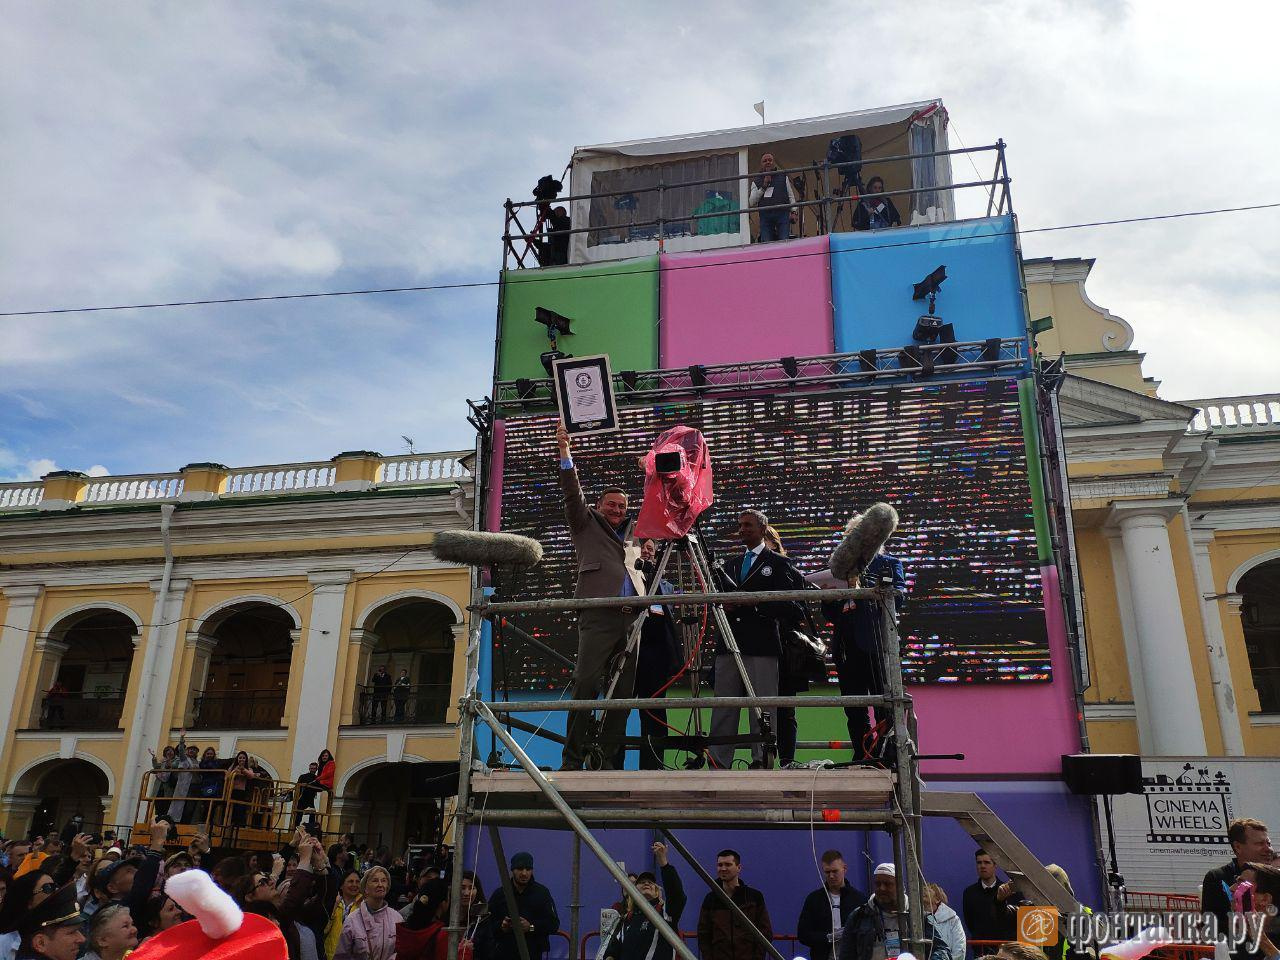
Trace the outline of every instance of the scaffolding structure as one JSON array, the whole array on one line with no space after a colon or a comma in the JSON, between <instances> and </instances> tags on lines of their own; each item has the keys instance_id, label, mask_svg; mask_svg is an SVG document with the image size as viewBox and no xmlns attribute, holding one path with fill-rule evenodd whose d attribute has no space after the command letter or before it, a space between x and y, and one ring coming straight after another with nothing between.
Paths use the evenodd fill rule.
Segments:
<instances>
[{"instance_id":1,"label":"scaffolding structure","mask_svg":"<svg viewBox=\"0 0 1280 960\"><path fill-rule=\"evenodd\" d=\"M676 929L648 902L592 832L596 827L657 829L775 960L786 960L696 860L675 832L685 826L741 829L829 829L882 831L890 835L898 884L898 920L904 948L927 959L933 943L923 916L921 826L923 816L952 817L989 852L1032 902L1053 906L1063 914L1079 910L1078 904L976 794L924 791L920 775L914 709L904 685L892 588L884 585L871 588L737 592L675 593L660 598L670 607L854 600L877 602L881 615L881 646L885 682L883 695L698 697L689 701L691 708L880 708L893 718L888 765L857 764L810 770L543 771L503 725L516 714L532 712L663 709L685 701L656 698L487 702L478 694L479 655L484 619L532 611L637 608L637 597L493 602L477 590L473 598L467 661L467 685L460 702L461 760L455 824L455 864L464 863L468 826L482 823L487 826L505 896L514 911L515 899L499 834L503 825L572 830L575 837L571 879L570 941L576 945L579 931L580 848L585 844L682 960L695 960ZM477 731L485 727L515 760L520 770L490 769L474 757ZM453 870L449 928L449 957L457 957L462 928L461 869ZM534 960L519 924L513 924L521 960Z\"/></svg>"}]
</instances>

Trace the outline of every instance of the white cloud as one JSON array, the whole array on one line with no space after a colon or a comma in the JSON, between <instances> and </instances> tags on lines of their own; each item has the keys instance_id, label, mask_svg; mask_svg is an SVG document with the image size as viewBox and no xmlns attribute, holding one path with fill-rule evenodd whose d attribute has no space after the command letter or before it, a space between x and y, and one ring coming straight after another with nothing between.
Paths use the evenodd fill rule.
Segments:
<instances>
[{"instance_id":1,"label":"white cloud","mask_svg":"<svg viewBox=\"0 0 1280 960\"><path fill-rule=\"evenodd\" d=\"M775 4L565 4L551 21L540 7L505 2L478 9L427 3L227 3L116 7L74 0L14 6L0 36L7 138L5 230L0 230L0 282L6 309L412 284L496 276L503 198L524 196L541 173L561 171L573 145L754 123L751 103L765 97L772 120L941 96L968 145L1006 138L1020 223L1027 227L1280 199L1279 135L1257 108L1256 92L1274 86L1271 45L1279 15L1272 5L1215 11L1215 33L1231 43L1205 42L1202 6L1178 3L1089 4L1026 2L860 7L856 16L800 5L778 27ZM488 393L494 290L0 320L0 399L15 470L52 454L61 462L93 463L107 457L122 471L172 469L194 459L246 463L327 457L347 447L396 446L405 432L423 449L469 443L462 399ZM1026 254L1098 257L1090 295L1134 324L1148 367L1170 398L1274 390L1280 335L1270 314L1280 288L1276 212L1026 236Z\"/></svg>"}]
</instances>

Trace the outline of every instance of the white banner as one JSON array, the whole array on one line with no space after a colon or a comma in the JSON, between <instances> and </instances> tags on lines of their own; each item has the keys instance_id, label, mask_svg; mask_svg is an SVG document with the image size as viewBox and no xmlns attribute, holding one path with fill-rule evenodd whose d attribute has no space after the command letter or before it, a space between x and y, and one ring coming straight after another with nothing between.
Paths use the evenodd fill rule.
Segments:
<instances>
[{"instance_id":1,"label":"white banner","mask_svg":"<svg viewBox=\"0 0 1280 960\"><path fill-rule=\"evenodd\" d=\"M1231 819L1253 816L1280 832L1280 759L1210 758L1142 758L1144 795L1129 794L1112 797L1118 866L1129 891L1199 894L1203 877L1209 869L1228 863L1233 855L1225 833ZM1098 801L1104 852L1107 844L1106 825Z\"/></svg>"}]
</instances>

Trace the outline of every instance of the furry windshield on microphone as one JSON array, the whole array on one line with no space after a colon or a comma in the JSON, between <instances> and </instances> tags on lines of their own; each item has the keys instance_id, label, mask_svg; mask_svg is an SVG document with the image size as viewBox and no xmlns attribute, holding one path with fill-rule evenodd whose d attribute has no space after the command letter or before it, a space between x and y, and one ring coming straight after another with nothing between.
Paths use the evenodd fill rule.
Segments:
<instances>
[{"instance_id":1,"label":"furry windshield on microphone","mask_svg":"<svg viewBox=\"0 0 1280 960\"><path fill-rule=\"evenodd\" d=\"M472 566L485 566L498 565L509 568L525 569L535 566L543 556L543 546L534 539L515 534L465 531L441 531L436 534L432 547L433 552L441 560Z\"/></svg>"},{"instance_id":2,"label":"furry windshield on microphone","mask_svg":"<svg viewBox=\"0 0 1280 960\"><path fill-rule=\"evenodd\" d=\"M867 567L897 528L898 518L896 510L886 503L877 503L850 519L846 527L844 538L831 555L829 567L832 574L837 580L850 583L860 577Z\"/></svg>"}]
</instances>

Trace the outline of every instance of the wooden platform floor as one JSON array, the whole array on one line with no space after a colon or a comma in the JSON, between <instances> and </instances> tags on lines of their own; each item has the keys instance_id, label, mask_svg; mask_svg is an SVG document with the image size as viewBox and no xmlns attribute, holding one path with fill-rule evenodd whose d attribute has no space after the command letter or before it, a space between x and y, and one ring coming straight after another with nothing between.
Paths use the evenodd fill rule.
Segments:
<instances>
[{"instance_id":1,"label":"wooden platform floor","mask_svg":"<svg viewBox=\"0 0 1280 960\"><path fill-rule=\"evenodd\" d=\"M708 771L582 771L548 772L544 774L572 806L601 810L674 809L758 810L764 808L788 809L807 812L811 808L876 811L891 807L894 778L890 771L866 768L836 770ZM488 810L549 809L550 805L532 779L525 772L504 770L477 774L470 780L476 806L485 805Z\"/></svg>"}]
</instances>

